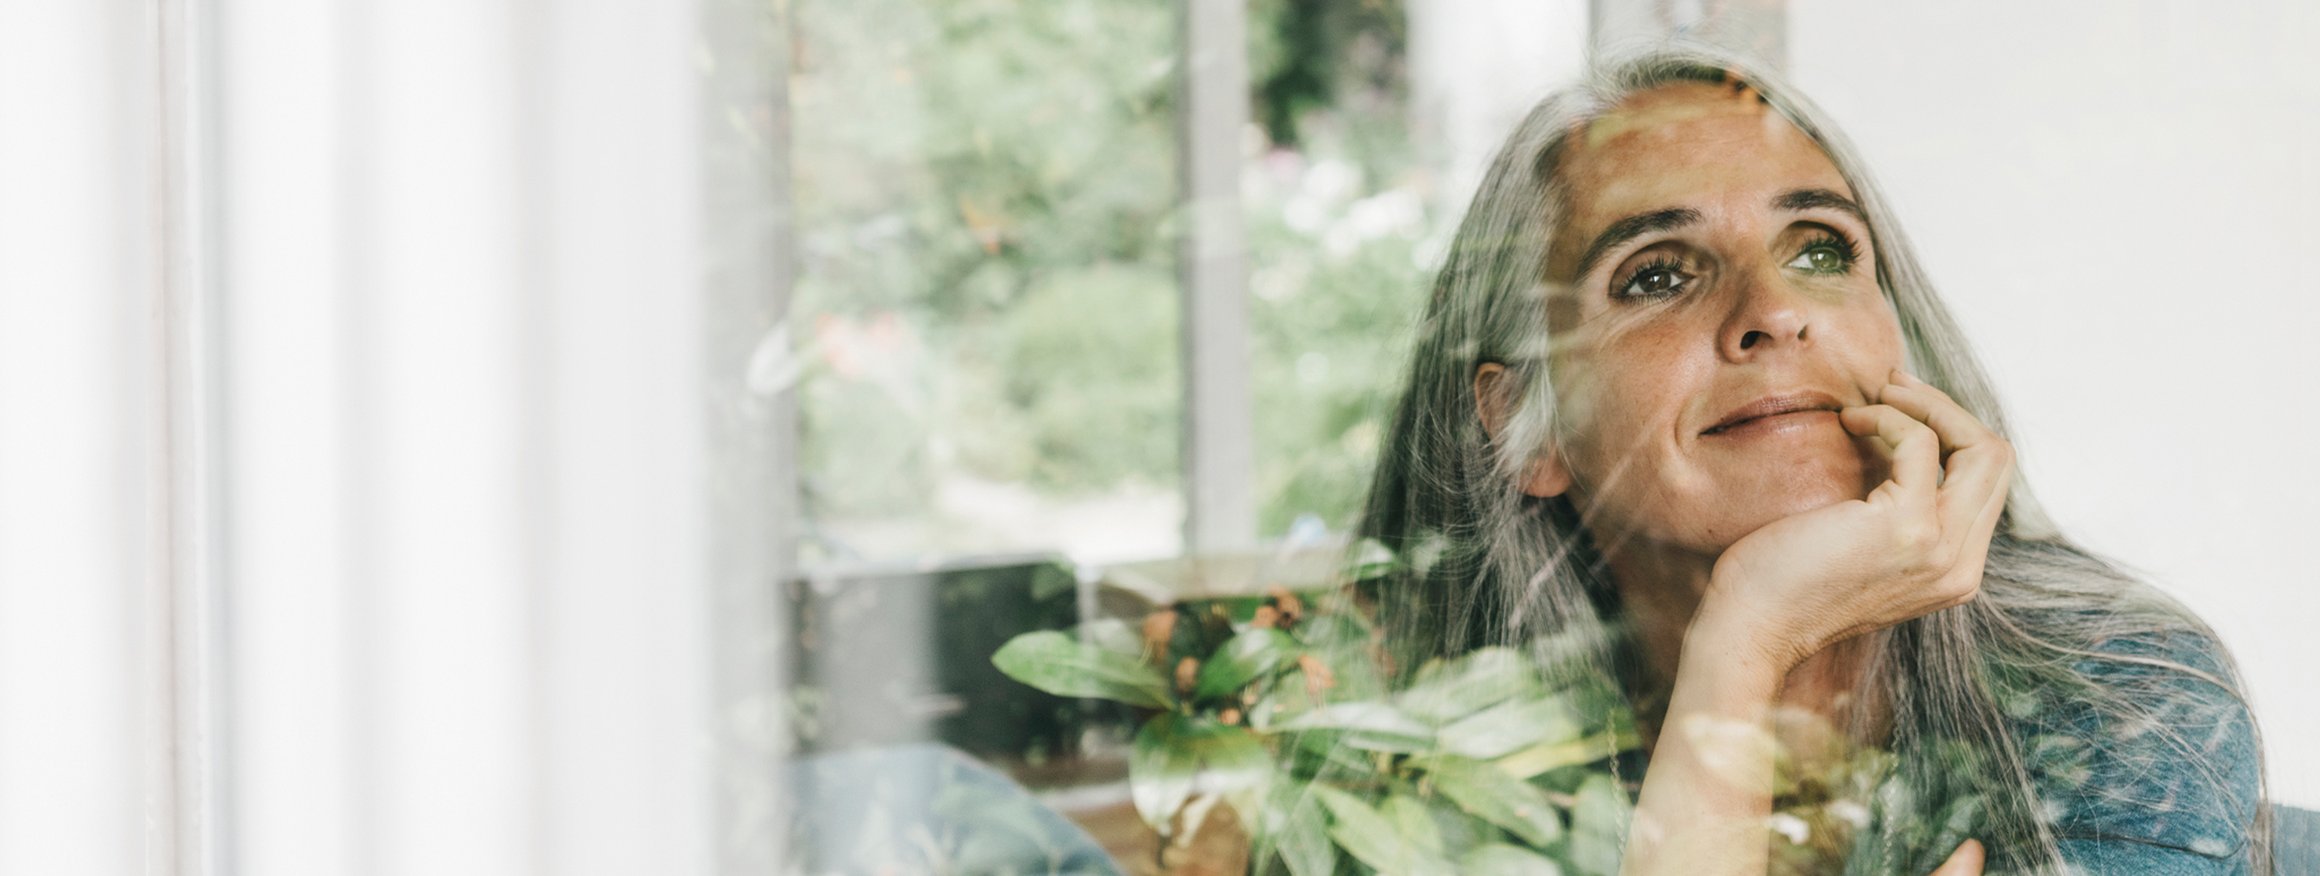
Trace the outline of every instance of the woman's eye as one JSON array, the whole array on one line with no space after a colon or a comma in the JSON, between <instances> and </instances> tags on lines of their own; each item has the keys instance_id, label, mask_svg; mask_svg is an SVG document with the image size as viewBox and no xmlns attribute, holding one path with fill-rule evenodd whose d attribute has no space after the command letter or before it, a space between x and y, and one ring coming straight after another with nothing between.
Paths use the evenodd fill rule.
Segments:
<instances>
[{"instance_id":1,"label":"woman's eye","mask_svg":"<svg viewBox=\"0 0 2320 876\"><path fill-rule=\"evenodd\" d=\"M1693 277L1670 264L1655 263L1646 266L1629 275L1629 279L1617 294L1623 298L1650 297L1664 297L1681 290Z\"/></svg>"},{"instance_id":2,"label":"woman's eye","mask_svg":"<svg viewBox=\"0 0 2320 876\"><path fill-rule=\"evenodd\" d=\"M1823 240L1809 245L1786 267L1822 274L1839 274L1849 269L1853 260L1851 253L1838 242Z\"/></svg>"}]
</instances>

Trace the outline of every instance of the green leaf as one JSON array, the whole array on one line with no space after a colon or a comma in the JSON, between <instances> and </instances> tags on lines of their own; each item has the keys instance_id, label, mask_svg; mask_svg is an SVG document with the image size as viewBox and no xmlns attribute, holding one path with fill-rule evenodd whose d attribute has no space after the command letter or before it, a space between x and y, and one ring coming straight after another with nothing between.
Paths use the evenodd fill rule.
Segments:
<instances>
[{"instance_id":1,"label":"green leaf","mask_svg":"<svg viewBox=\"0 0 2320 876\"><path fill-rule=\"evenodd\" d=\"M1342 734L1328 731L1282 733L1280 738L1293 740L1295 759L1291 762L1297 774L1342 784L1357 784L1378 780L1382 769L1378 754L1344 745Z\"/></svg>"},{"instance_id":2,"label":"green leaf","mask_svg":"<svg viewBox=\"0 0 2320 876\"><path fill-rule=\"evenodd\" d=\"M1306 652L1316 657L1330 671L1335 684L1321 695L1325 700L1340 702L1385 698L1389 690L1384 673L1366 640L1356 643L1316 645L1308 638ZM1309 622L1301 634L1314 625Z\"/></svg>"},{"instance_id":3,"label":"green leaf","mask_svg":"<svg viewBox=\"0 0 2320 876\"><path fill-rule=\"evenodd\" d=\"M1433 744L1434 733L1432 729L1389 705L1371 702L1353 702L1326 706L1306 713L1282 725L1282 729L1292 731L1328 731L1335 734L1335 743L1364 750L1406 753L1423 751Z\"/></svg>"},{"instance_id":4,"label":"green leaf","mask_svg":"<svg viewBox=\"0 0 2320 876\"><path fill-rule=\"evenodd\" d=\"M1168 835L1172 818L1190 796L1198 767L1198 757L1186 748L1173 744L1180 733L1180 723L1189 719L1173 711L1156 715L1144 724L1134 740L1129 759L1131 796L1139 814L1147 824L1163 836Z\"/></svg>"},{"instance_id":5,"label":"green leaf","mask_svg":"<svg viewBox=\"0 0 2320 876\"><path fill-rule=\"evenodd\" d=\"M1328 810L1331 822L1328 835L1341 847L1380 874L1431 874L1452 872L1447 862L1416 847L1401 835L1390 820L1356 796L1324 785L1315 785L1310 788Z\"/></svg>"},{"instance_id":6,"label":"green leaf","mask_svg":"<svg viewBox=\"0 0 2320 876\"><path fill-rule=\"evenodd\" d=\"M1503 843L1493 843L1476 847L1458 860L1458 871L1465 876L1561 876L1561 868L1554 861L1529 850Z\"/></svg>"},{"instance_id":7,"label":"green leaf","mask_svg":"<svg viewBox=\"0 0 2320 876\"><path fill-rule=\"evenodd\" d=\"M1439 733L1440 748L1447 753L1482 759L1504 756L1524 747L1568 741L1579 738L1583 732L1581 719L1562 698L1550 698L1541 700L1511 701L1494 706L1445 726Z\"/></svg>"},{"instance_id":8,"label":"green leaf","mask_svg":"<svg viewBox=\"0 0 2320 876\"><path fill-rule=\"evenodd\" d=\"M1285 633L1272 629L1250 629L1237 634L1216 651L1202 666L1194 691L1195 698L1215 697L1232 693L1257 678L1275 670L1285 662L1294 660L1299 650L1296 641Z\"/></svg>"},{"instance_id":9,"label":"green leaf","mask_svg":"<svg viewBox=\"0 0 2320 876\"><path fill-rule=\"evenodd\" d=\"M1100 618L1079 625L1075 630L1076 636L1079 640L1093 645L1099 649L1141 659L1144 647L1140 631L1121 618Z\"/></svg>"},{"instance_id":10,"label":"green leaf","mask_svg":"<svg viewBox=\"0 0 2320 876\"><path fill-rule=\"evenodd\" d=\"M1059 631L1037 631L1016 636L992 656L992 662L1005 674L1028 685L1058 696L1106 698L1145 707L1168 708L1171 704L1168 684L1158 671L1135 657L1084 644Z\"/></svg>"},{"instance_id":11,"label":"green leaf","mask_svg":"<svg viewBox=\"0 0 2320 876\"><path fill-rule=\"evenodd\" d=\"M1189 722L1194 728L1191 743L1201 762L1201 771L1196 790L1207 793L1228 794L1266 787L1273 776L1274 760L1260 739L1245 728L1195 720Z\"/></svg>"},{"instance_id":12,"label":"green leaf","mask_svg":"<svg viewBox=\"0 0 2320 876\"><path fill-rule=\"evenodd\" d=\"M1434 661L1421 668L1412 685L1394 698L1396 705L1417 718L1435 724L1448 723L1510 699L1538 699L1545 694L1537 671L1526 656L1507 647L1488 647L1445 661Z\"/></svg>"},{"instance_id":13,"label":"green leaf","mask_svg":"<svg viewBox=\"0 0 2320 876\"><path fill-rule=\"evenodd\" d=\"M1355 616L1327 613L1310 616L1298 627L1298 636L1310 646L1333 648L1357 648L1367 646L1370 642L1371 631Z\"/></svg>"},{"instance_id":14,"label":"green leaf","mask_svg":"<svg viewBox=\"0 0 2320 876\"><path fill-rule=\"evenodd\" d=\"M1426 805L1441 836L1444 856L1455 858L1483 843L1502 841L1502 830L1461 810L1447 798L1425 785L1425 794L1420 798Z\"/></svg>"},{"instance_id":15,"label":"green leaf","mask_svg":"<svg viewBox=\"0 0 2320 876\"><path fill-rule=\"evenodd\" d=\"M1381 812L1394 826L1404 841L1429 854L1439 855L1443 853L1444 843L1440 830L1426 804L1418 799L1399 793L1395 793L1388 796L1381 806Z\"/></svg>"},{"instance_id":16,"label":"green leaf","mask_svg":"<svg viewBox=\"0 0 2320 876\"><path fill-rule=\"evenodd\" d=\"M1143 820L1166 836L1171 818L1194 793L1233 794L1262 789L1271 779L1274 763L1260 739L1245 729L1171 711L1154 716L1139 730L1129 756L1131 795Z\"/></svg>"},{"instance_id":17,"label":"green leaf","mask_svg":"<svg viewBox=\"0 0 2320 876\"><path fill-rule=\"evenodd\" d=\"M1523 749L1494 760L1499 768L1519 778L1529 779L1556 769L1607 759L1639 745L1640 741L1631 728L1619 727L1574 740L1546 743Z\"/></svg>"},{"instance_id":18,"label":"green leaf","mask_svg":"<svg viewBox=\"0 0 2320 876\"><path fill-rule=\"evenodd\" d=\"M1338 858L1327 834L1327 818L1317 797L1306 792L1306 785L1283 781L1275 784L1266 801L1265 836L1293 876L1333 876Z\"/></svg>"},{"instance_id":19,"label":"green leaf","mask_svg":"<svg viewBox=\"0 0 2320 876\"><path fill-rule=\"evenodd\" d=\"M1596 774L1583 781L1575 796L1569 845L1571 865L1580 873L1589 876L1615 876L1619 870L1632 803L1609 775Z\"/></svg>"},{"instance_id":20,"label":"green leaf","mask_svg":"<svg viewBox=\"0 0 2320 876\"><path fill-rule=\"evenodd\" d=\"M1458 757L1441 757L1422 760L1419 765L1428 771L1435 789L1467 813L1504 829L1534 846L1543 846L1558 839L1563 832L1560 814L1544 791L1490 764Z\"/></svg>"},{"instance_id":21,"label":"green leaf","mask_svg":"<svg viewBox=\"0 0 2320 876\"><path fill-rule=\"evenodd\" d=\"M1374 538L1365 538L1356 544L1349 553L1344 568L1344 578L1348 581L1359 582L1386 576L1393 571L1396 561L1393 551Z\"/></svg>"}]
</instances>

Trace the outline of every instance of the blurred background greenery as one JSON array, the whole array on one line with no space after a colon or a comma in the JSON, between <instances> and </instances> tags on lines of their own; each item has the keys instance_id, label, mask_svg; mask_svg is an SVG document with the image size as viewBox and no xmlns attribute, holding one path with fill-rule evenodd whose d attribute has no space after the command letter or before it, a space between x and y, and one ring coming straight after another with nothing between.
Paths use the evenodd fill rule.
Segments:
<instances>
[{"instance_id":1,"label":"blurred background greenery","mask_svg":"<svg viewBox=\"0 0 2320 876\"><path fill-rule=\"evenodd\" d=\"M1180 545L1181 366L1176 88L1177 14L1171 6L1122 0L797 0L791 89L800 266L793 323L815 362L800 391L808 562L886 559L1050 549L1102 560L1173 554ZM1428 274L1433 177L1411 156L1400 0L1255 0L1249 24L1252 119L1243 153L1259 535L1310 537L1349 525L1375 451L1378 411Z\"/></svg>"}]
</instances>

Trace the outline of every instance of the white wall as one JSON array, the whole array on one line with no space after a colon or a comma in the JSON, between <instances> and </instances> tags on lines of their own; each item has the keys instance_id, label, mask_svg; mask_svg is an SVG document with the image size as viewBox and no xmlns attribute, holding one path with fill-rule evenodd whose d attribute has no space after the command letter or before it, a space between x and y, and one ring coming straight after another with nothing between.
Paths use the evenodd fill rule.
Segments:
<instances>
[{"instance_id":1,"label":"white wall","mask_svg":"<svg viewBox=\"0 0 2320 876\"><path fill-rule=\"evenodd\" d=\"M1798 0L1789 9L1790 76L1831 113L1868 156L1939 285L1978 346L2015 420L2025 473L2067 533L2149 574L2217 627L2248 675L2267 737L2274 796L2305 807L2320 801L2320 693L2304 673L2320 663L2319 602L2307 546L2320 517L2320 482L2309 446L2314 430L2312 339L2320 335L2320 277L2306 261L2320 235L2320 84L2307 63L2320 39L2320 8L2299 0L2040 4L1986 0L1877 4Z\"/></svg>"}]
</instances>

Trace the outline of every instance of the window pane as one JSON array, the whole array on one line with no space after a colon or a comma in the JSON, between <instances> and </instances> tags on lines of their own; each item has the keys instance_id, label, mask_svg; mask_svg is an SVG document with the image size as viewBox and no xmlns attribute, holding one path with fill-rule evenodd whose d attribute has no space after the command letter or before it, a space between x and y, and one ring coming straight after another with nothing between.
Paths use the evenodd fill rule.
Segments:
<instances>
[{"instance_id":1,"label":"window pane","mask_svg":"<svg viewBox=\"0 0 2320 876\"><path fill-rule=\"evenodd\" d=\"M1095 559L1172 553L1180 537L1178 300L1171 218L1176 198L1173 96L1175 12L1169 5L1110 0L1021 5L993 0L803 0L795 5L796 47L791 85L801 260L796 313L814 361L800 393L807 563L1056 549Z\"/></svg>"},{"instance_id":2,"label":"window pane","mask_svg":"<svg viewBox=\"0 0 2320 876\"><path fill-rule=\"evenodd\" d=\"M1399 3L1323 4L1256 3L1250 25L1257 148L1246 167L1245 185L1252 271L1250 282L1260 530L1267 538L1345 530L1356 514L1378 441L1383 395L1403 363L1397 354L1426 284L1434 175L1413 154L1405 59L1407 30Z\"/></svg>"}]
</instances>

